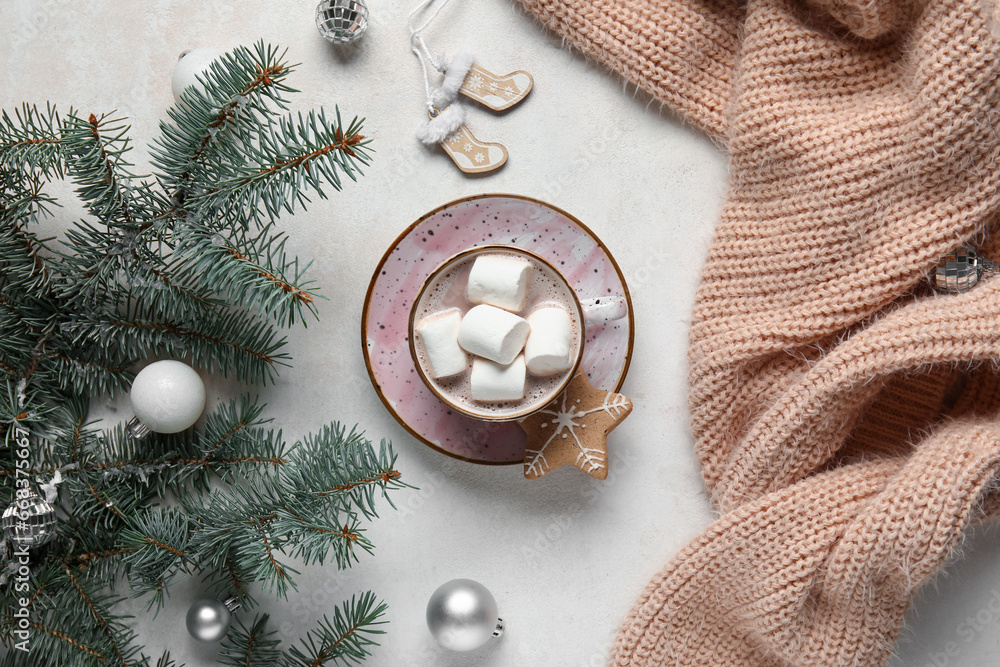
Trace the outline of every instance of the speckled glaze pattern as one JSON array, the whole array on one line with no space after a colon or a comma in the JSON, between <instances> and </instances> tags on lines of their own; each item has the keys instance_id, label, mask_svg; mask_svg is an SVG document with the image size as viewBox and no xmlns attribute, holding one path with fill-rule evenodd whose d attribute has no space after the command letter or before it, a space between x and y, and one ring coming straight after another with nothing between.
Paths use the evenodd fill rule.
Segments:
<instances>
[{"instance_id":1,"label":"speckled glaze pattern","mask_svg":"<svg viewBox=\"0 0 1000 667\"><path fill-rule=\"evenodd\" d=\"M631 300L622 273L609 251L587 227L565 212L537 200L511 195L484 194L448 203L420 218L391 245L376 268L366 296L362 321L362 339L367 369L378 395L392 415L418 439L441 452L467 461L489 464L514 464L523 462L526 437L516 422L487 422L475 420L448 409L427 388L419 378L409 350L408 323L411 306L424 280L441 262L459 251L486 244L508 244L527 249L549 260L562 273L581 299L603 295L627 297L628 316L613 322L588 326L581 365L594 387L618 391L627 373L634 337L634 323Z\"/></svg>"}]
</instances>

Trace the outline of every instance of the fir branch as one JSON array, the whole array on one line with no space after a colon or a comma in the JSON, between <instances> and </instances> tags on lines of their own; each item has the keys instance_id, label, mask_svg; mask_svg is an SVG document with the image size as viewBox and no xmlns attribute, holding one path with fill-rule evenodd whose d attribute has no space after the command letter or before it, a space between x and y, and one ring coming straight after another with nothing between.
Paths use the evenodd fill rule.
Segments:
<instances>
[{"instance_id":1,"label":"fir branch","mask_svg":"<svg viewBox=\"0 0 1000 667\"><path fill-rule=\"evenodd\" d=\"M188 571L191 559L189 554L190 526L188 518L177 509L158 507L143 513L120 532L118 547L128 551L125 560L129 567L129 577L133 592L137 595L153 593L148 606L162 607L166 588L177 578Z\"/></svg>"},{"instance_id":2,"label":"fir branch","mask_svg":"<svg viewBox=\"0 0 1000 667\"><path fill-rule=\"evenodd\" d=\"M16 378L25 377L33 359L32 353L37 341L37 333L29 329L21 318L14 314L0 319L0 363L0 367ZM9 308L1 307L0 314L4 311L11 312Z\"/></svg>"},{"instance_id":3,"label":"fir branch","mask_svg":"<svg viewBox=\"0 0 1000 667\"><path fill-rule=\"evenodd\" d=\"M123 618L113 616L112 607L122 601L120 597L88 590L68 565L63 565L63 572L71 584L71 588L79 594L80 610L73 613L73 617L84 623L94 623L106 639L111 650L114 664L126 665L137 651L137 647L131 645L135 638L135 633L123 622ZM64 606L62 613L67 612Z\"/></svg>"},{"instance_id":4,"label":"fir branch","mask_svg":"<svg viewBox=\"0 0 1000 667\"><path fill-rule=\"evenodd\" d=\"M29 627L39 632L33 633L36 640L40 640L33 646L33 650L48 655L50 660L55 656L66 656L70 662L63 661L62 664L72 664L76 665L97 664L103 665L108 663L110 651L102 652L100 647L91 645L87 642L74 639L70 634L48 625L35 622L31 622ZM54 659L55 664L60 664L58 658ZM88 661L83 663L78 662L81 660Z\"/></svg>"},{"instance_id":5,"label":"fir branch","mask_svg":"<svg viewBox=\"0 0 1000 667\"><path fill-rule=\"evenodd\" d=\"M75 501L72 517L74 523L68 525L98 525L110 530L117 530L124 526L133 524L136 517L142 518L147 515L146 509L152 490L151 485L136 479L108 475L96 465L101 462L98 446L93 446L82 451L77 464L66 468L62 486ZM121 433L123 425L115 428Z\"/></svg>"},{"instance_id":6,"label":"fir branch","mask_svg":"<svg viewBox=\"0 0 1000 667\"><path fill-rule=\"evenodd\" d=\"M96 310L113 311L128 303L130 295L128 280L134 273L132 266L156 263L158 259L147 246L145 236L151 233L140 229L121 227L106 229L87 221L79 221L65 234L64 249L60 249L57 254L61 260L60 272L66 276L74 276L73 280L62 280L58 286L58 293L68 305L77 306L71 312L78 310L89 311Z\"/></svg>"},{"instance_id":7,"label":"fir branch","mask_svg":"<svg viewBox=\"0 0 1000 667\"><path fill-rule=\"evenodd\" d=\"M64 400L60 405L53 404L46 418L44 432L38 430L36 437L37 442L32 459L33 470L30 474L36 477L43 474L49 476L59 469L63 472L78 468L80 458L84 451L92 449L97 440L97 433L89 428L90 424L87 420L90 402L87 398L78 395Z\"/></svg>"},{"instance_id":8,"label":"fir branch","mask_svg":"<svg viewBox=\"0 0 1000 667\"><path fill-rule=\"evenodd\" d=\"M63 122L62 135L67 170L78 187L77 192L92 214L110 226L121 225L133 227L142 222L140 211L133 197L133 180L139 178L127 170L132 164L126 161L125 156L130 149L127 133L129 129L123 119L104 113L100 118L91 113L86 119L71 115Z\"/></svg>"},{"instance_id":9,"label":"fir branch","mask_svg":"<svg viewBox=\"0 0 1000 667\"><path fill-rule=\"evenodd\" d=\"M0 426L30 426L52 420L57 414L58 410L39 399L39 392L28 387L21 381L15 382L9 377L6 381L6 392L0 395ZM10 453L13 449L13 441L15 437L14 428L7 428L4 443ZM0 474L16 475L16 468L12 465L0 467Z\"/></svg>"},{"instance_id":10,"label":"fir branch","mask_svg":"<svg viewBox=\"0 0 1000 667\"><path fill-rule=\"evenodd\" d=\"M53 555L57 556L83 579L98 589L113 589L129 574L129 564L125 558L138 549L115 546L119 541L120 528L109 530L97 525L71 520L70 528L75 538L65 551L53 549Z\"/></svg>"},{"instance_id":11,"label":"fir branch","mask_svg":"<svg viewBox=\"0 0 1000 667\"><path fill-rule=\"evenodd\" d=\"M0 371L1 371L13 377L19 377L19 373L17 369L12 365L8 365L7 361L0 355ZM9 414L17 414L16 412Z\"/></svg>"},{"instance_id":12,"label":"fir branch","mask_svg":"<svg viewBox=\"0 0 1000 667\"><path fill-rule=\"evenodd\" d=\"M269 539L269 531L262 520L255 528L256 539L246 540L237 546L237 552L241 557L252 556L256 550L258 566L252 576L255 580L263 583L278 596L286 599L288 587L297 588L290 574L298 574L297 570L280 561L276 555L280 550Z\"/></svg>"},{"instance_id":13,"label":"fir branch","mask_svg":"<svg viewBox=\"0 0 1000 667\"><path fill-rule=\"evenodd\" d=\"M56 322L51 322L46 326L44 330L39 331L35 337L34 344L31 352L31 356L22 375L23 380L30 382L34 373L38 370L39 365L47 354L46 347L56 332Z\"/></svg>"},{"instance_id":14,"label":"fir branch","mask_svg":"<svg viewBox=\"0 0 1000 667\"><path fill-rule=\"evenodd\" d=\"M281 445L276 448L275 442L281 440L279 432L276 439L273 431L264 432L259 426L273 421L269 419L260 419L264 407L245 395L240 399L238 407L235 399L228 406L222 405L207 419L201 443L203 453L202 460L207 461L233 453L246 451L240 445L251 443L256 447L266 442L264 447L273 452L272 458L281 457Z\"/></svg>"},{"instance_id":15,"label":"fir branch","mask_svg":"<svg viewBox=\"0 0 1000 667\"><path fill-rule=\"evenodd\" d=\"M354 427L349 433L343 425L335 422L327 425L317 434L310 434L293 448L292 461L284 478L290 497L326 499L338 510L349 512L359 511L367 518L377 517L375 498L376 492L394 507L388 495L388 491L410 487L402 481L400 472L394 468L396 456L390 443L383 440L377 453L368 439ZM305 463L323 461L320 465Z\"/></svg>"},{"instance_id":16,"label":"fir branch","mask_svg":"<svg viewBox=\"0 0 1000 667\"><path fill-rule=\"evenodd\" d=\"M353 429L349 437L337 423L325 428L322 437L307 439L308 445L293 447L290 456L295 463L273 480L262 480L213 493L209 505L192 505L188 511L197 518L199 529L193 539L196 550L218 569L233 554L237 554L254 581L260 581L283 596L294 584L289 575L295 573L276 557L278 551L287 552L306 563L323 562L332 555L339 568L344 568L357 559L357 547L370 553L373 547L355 514L355 504L367 517L375 516L371 506L377 489L385 494L387 487L400 488L399 475L391 466L394 458L386 442L377 456L371 450L371 444Z\"/></svg>"},{"instance_id":17,"label":"fir branch","mask_svg":"<svg viewBox=\"0 0 1000 667\"><path fill-rule=\"evenodd\" d=\"M177 663L170 657L169 651L167 651L159 658L156 664L156 667L178 667Z\"/></svg>"},{"instance_id":18,"label":"fir branch","mask_svg":"<svg viewBox=\"0 0 1000 667\"><path fill-rule=\"evenodd\" d=\"M91 598L87 591L84 590L79 581L68 566L64 566L64 571L71 583L73 588L79 593L80 597L90 612L94 619L102 626L106 626L107 622L104 617L102 612Z\"/></svg>"},{"instance_id":19,"label":"fir branch","mask_svg":"<svg viewBox=\"0 0 1000 667\"><path fill-rule=\"evenodd\" d=\"M138 547L130 548L119 547L119 548L91 552L78 554L74 556L76 562L81 571L95 571L94 564L102 562L108 559L112 559L129 555L138 550Z\"/></svg>"},{"instance_id":20,"label":"fir branch","mask_svg":"<svg viewBox=\"0 0 1000 667\"><path fill-rule=\"evenodd\" d=\"M341 172L353 181L369 161L368 141L361 133L362 121L356 118L345 129L337 109L336 122L330 123L321 109L296 118L289 115L270 127L270 133L260 136L258 145L244 145L242 160L219 164L213 179L200 184L201 193L194 196L191 205L207 215L227 210L229 216L264 225L278 217L284 212L293 213L297 204L304 208L308 200L305 190L312 190L325 199L322 182L326 180L336 191L342 188Z\"/></svg>"},{"instance_id":21,"label":"fir branch","mask_svg":"<svg viewBox=\"0 0 1000 667\"><path fill-rule=\"evenodd\" d=\"M118 302L137 302L150 304L152 315L166 321L197 321L213 311L225 307L225 301L215 296L208 286L203 285L203 281L182 278L184 269L174 264L165 264L160 265L148 258L141 257L135 254L132 262L127 268L124 276L129 288Z\"/></svg>"},{"instance_id":22,"label":"fir branch","mask_svg":"<svg viewBox=\"0 0 1000 667\"><path fill-rule=\"evenodd\" d=\"M0 454L0 506L13 499L18 473L51 490L59 473L57 535L31 567L34 661L44 665L149 664L138 652L126 617L115 612L121 599L108 591L124 577L132 593L150 596L150 605L161 605L168 588L180 575L199 574L214 587L232 589L249 605L257 582L279 597L295 586L291 560L322 563L328 557L344 568L374 546L365 536L363 520L374 518L376 495L404 487L387 444L376 455L370 442L335 425L289 449L279 433L266 428L261 405L247 397L218 408L196 429L173 435L153 434L139 444L119 425L99 431L87 419L90 395L122 393L131 383L131 362L153 356L184 357L208 371L254 383L271 382L289 358L275 326L293 324L315 309L315 290L270 223L282 212L292 212L328 184L339 191L345 176L354 180L371 155L359 121L328 123L322 111L285 117L288 65L280 51L262 43L222 56L201 80L202 90L187 90L153 150L154 175L147 180L132 173L126 123L114 114L65 115L26 106L0 116L0 374L7 382L7 395L0 395L0 423L31 429L29 467L17 468L10 427ZM297 665L297 655L315 665L361 659L384 607L367 598L345 605L289 653L279 656L262 619L233 636L245 650L239 663ZM56 202L44 193L48 179L70 177L88 213L53 247L30 228ZM11 630L16 597L11 578L0 572L0 628ZM179 506L163 506L168 493L178 499ZM157 666L168 667L174 662L164 653Z\"/></svg>"},{"instance_id":23,"label":"fir branch","mask_svg":"<svg viewBox=\"0 0 1000 667\"><path fill-rule=\"evenodd\" d=\"M138 504L133 498L128 498L125 503L112 498L107 489L98 490L90 479L83 477L80 481L80 485L86 490L77 497L77 511L81 517L85 517L93 521L100 521L105 526L113 526L119 522L126 522L129 516L136 508ZM71 488L76 485L70 484Z\"/></svg>"},{"instance_id":24,"label":"fir branch","mask_svg":"<svg viewBox=\"0 0 1000 667\"><path fill-rule=\"evenodd\" d=\"M194 467L190 481L194 484L207 484L207 472L214 472L224 479L236 472L249 473L251 466L254 472L264 475L287 466L289 461L285 443L280 432L262 428L272 420L261 418L264 406L246 395L227 404L221 405L206 418L203 429L198 433L196 442L192 443L196 456L178 463Z\"/></svg>"},{"instance_id":25,"label":"fir branch","mask_svg":"<svg viewBox=\"0 0 1000 667\"><path fill-rule=\"evenodd\" d=\"M92 351L76 350L63 354L44 350L40 358L36 375L44 377L43 381L61 389L85 395L104 395L113 396L127 393L134 375L127 369L133 362L126 360L102 360Z\"/></svg>"},{"instance_id":26,"label":"fir branch","mask_svg":"<svg viewBox=\"0 0 1000 667\"><path fill-rule=\"evenodd\" d=\"M191 487L206 491L211 474L226 480L236 474L263 475L288 464L282 433L262 428L271 419L261 419L263 406L248 397L244 396L221 405L205 418L204 426L197 431L174 434L151 434L139 442L133 438L119 425L100 440L95 456L81 462L79 469L67 472L71 476L78 473L98 473L105 479L132 479L146 488L155 489L157 495L163 495L168 488L176 494L183 494Z\"/></svg>"},{"instance_id":27,"label":"fir branch","mask_svg":"<svg viewBox=\"0 0 1000 667\"><path fill-rule=\"evenodd\" d=\"M33 336L38 334L38 330L26 315L23 305L16 304L0 292L0 336L3 340L0 344L0 350L6 349L10 354L23 357L25 348ZM10 337L21 338L17 343L11 344Z\"/></svg>"},{"instance_id":28,"label":"fir branch","mask_svg":"<svg viewBox=\"0 0 1000 667\"><path fill-rule=\"evenodd\" d=\"M235 557L227 557L221 567L209 569L204 579L207 583L207 590L212 594L218 597L223 597L229 595L235 595L238 599L242 609L251 610L257 606L257 601L251 593L250 585L253 581L253 573L242 568Z\"/></svg>"},{"instance_id":29,"label":"fir branch","mask_svg":"<svg viewBox=\"0 0 1000 667\"><path fill-rule=\"evenodd\" d=\"M297 511L288 505L278 508L275 513L273 522L270 526L271 531L280 541L283 549L306 564L317 563L321 565L331 556L339 569L345 569L358 560L356 548L360 548L369 554L373 552L374 546L365 534L357 517L349 516L344 523L340 523L340 517L331 513L329 507L316 501L300 506Z\"/></svg>"},{"instance_id":30,"label":"fir branch","mask_svg":"<svg viewBox=\"0 0 1000 667\"><path fill-rule=\"evenodd\" d=\"M258 311L266 317L274 317L281 325L292 326L298 318L302 322L305 309L317 316L315 305L315 290L310 283L302 283L302 275L308 267L300 269L297 258L288 259L284 248L286 239L283 234L271 234L271 226L267 225L254 235L238 229L227 237L208 228L191 226L177 252L183 259L184 272L200 277L203 285L225 285L225 294L229 302L243 304Z\"/></svg>"},{"instance_id":31,"label":"fir branch","mask_svg":"<svg viewBox=\"0 0 1000 667\"><path fill-rule=\"evenodd\" d=\"M185 503L185 509L197 524L198 530L192 534L191 547L203 562L219 571L229 559L239 564L240 571L246 573L250 581L262 583L268 591L280 597L286 597L289 588L296 588L293 576L299 573L280 558L287 536L282 528L275 530L274 525L279 516L277 511L285 502L278 487L265 478L213 492L206 502L195 499Z\"/></svg>"},{"instance_id":32,"label":"fir branch","mask_svg":"<svg viewBox=\"0 0 1000 667\"><path fill-rule=\"evenodd\" d=\"M57 431L51 450L43 448L36 451L41 455L32 467L20 473L33 476L50 475L60 469L67 481L82 476L101 487L129 482L136 489L155 490L157 495L163 495L168 487L179 493L184 491L184 485L207 489L211 473L226 479L237 473L264 475L288 465L289 459L281 433L260 428L272 420L260 418L264 406L245 396L221 405L206 417L204 427L198 431L175 434L152 434L140 441L133 438L119 425L98 436L84 428L83 417L78 414L68 419ZM0 478L15 472L0 469ZM58 465L71 460L71 465Z\"/></svg>"},{"instance_id":33,"label":"fir branch","mask_svg":"<svg viewBox=\"0 0 1000 667\"><path fill-rule=\"evenodd\" d=\"M134 646L135 634L125 623L130 617L114 613L114 607L122 601L120 597L92 587L75 576L50 550L40 565L34 567L28 582L30 596L20 591L17 597L27 598L28 621L30 634L30 652L26 656L30 665L121 665L136 664L135 658L138 648ZM22 607L21 600L6 598L0 623L4 629L11 628L19 621L11 614Z\"/></svg>"},{"instance_id":34,"label":"fir branch","mask_svg":"<svg viewBox=\"0 0 1000 667\"><path fill-rule=\"evenodd\" d=\"M31 170L14 170L0 167L0 225L26 229L28 225L38 221L41 216L51 214L51 207L57 205L57 201L42 190L45 184L43 173ZM0 256L0 261L7 263L11 257L5 253ZM41 262L35 251L32 258L36 264ZM21 244L33 250L29 244L21 240Z\"/></svg>"},{"instance_id":35,"label":"fir branch","mask_svg":"<svg viewBox=\"0 0 1000 667\"><path fill-rule=\"evenodd\" d=\"M271 122L275 114L274 108L283 109L287 104L284 93L296 92L282 81L295 69L284 61L284 52L258 41L253 51L242 46L218 59L206 73L197 77L199 85L183 91L181 102L167 111L172 123L160 123L161 137L152 147L153 163L162 173L165 188L173 192L180 205L174 213L183 211L183 201L192 190L192 184L204 180L214 164L227 159L239 159L240 146L254 142L261 129Z\"/></svg>"},{"instance_id":36,"label":"fir branch","mask_svg":"<svg viewBox=\"0 0 1000 667\"><path fill-rule=\"evenodd\" d=\"M264 614L255 617L249 628L237 617L235 625L230 629L222 643L218 659L219 664L231 667L274 667L280 664L282 654L279 648L280 641L274 638L277 633L266 628L270 615Z\"/></svg>"},{"instance_id":37,"label":"fir branch","mask_svg":"<svg viewBox=\"0 0 1000 667\"><path fill-rule=\"evenodd\" d=\"M255 319L242 312L216 310L202 320L188 323L176 323L161 320L140 304L133 313L115 314L82 313L78 319L63 323L62 330L77 343L84 341L99 343L127 358L147 358L151 356L172 356L189 353L194 363L210 372L219 372L226 376L232 375L246 383L265 384L275 381L277 365L287 366L288 354L279 351L285 344L285 338L278 339L269 324Z\"/></svg>"},{"instance_id":38,"label":"fir branch","mask_svg":"<svg viewBox=\"0 0 1000 667\"><path fill-rule=\"evenodd\" d=\"M353 595L350 603L345 603L336 609L332 620L325 616L316 629L307 633L300 646L293 646L285 655L282 667L320 667L334 662L358 664L371 655L370 647L379 645L372 636L385 633L376 627L386 622L378 620L385 614L388 605L379 602L371 592L366 592L356 599Z\"/></svg>"},{"instance_id":39,"label":"fir branch","mask_svg":"<svg viewBox=\"0 0 1000 667\"><path fill-rule=\"evenodd\" d=\"M30 211L18 210L20 208L31 208L26 200L8 203L13 209L8 210L0 203L0 266L4 270L0 276L0 291L11 299L18 298L27 299L35 295L45 295L50 288L51 270L40 252L44 246L43 242L24 226L24 220L30 216Z\"/></svg>"},{"instance_id":40,"label":"fir branch","mask_svg":"<svg viewBox=\"0 0 1000 667\"><path fill-rule=\"evenodd\" d=\"M0 165L7 168L22 169L26 166L30 169L38 169L47 179L53 176L62 177L61 151L62 145L60 134L61 122L55 107L47 105L45 112L39 111L37 106L25 104L15 111L13 120L5 110L0 115Z\"/></svg>"}]
</instances>

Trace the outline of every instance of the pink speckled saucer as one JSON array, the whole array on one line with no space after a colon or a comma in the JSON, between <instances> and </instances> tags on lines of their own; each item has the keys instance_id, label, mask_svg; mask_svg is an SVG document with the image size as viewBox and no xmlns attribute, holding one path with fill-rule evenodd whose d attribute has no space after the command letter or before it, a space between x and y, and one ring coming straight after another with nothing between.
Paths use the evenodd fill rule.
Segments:
<instances>
[{"instance_id":1,"label":"pink speckled saucer","mask_svg":"<svg viewBox=\"0 0 1000 667\"><path fill-rule=\"evenodd\" d=\"M581 367L595 387L618 392L628 371L634 337L634 320L629 292L617 263L602 242L587 227L566 212L539 201L515 195L483 194L448 203L419 218L391 244L374 272L364 303L362 319L362 341L368 373L379 396L395 419L419 440L445 454L471 462L486 464L515 464L523 462L526 436L515 422L483 422L461 415L440 402L419 378L409 351L408 324L411 306L424 280L436 266L457 252L480 245L507 244L525 248L549 260L563 274L581 299L606 295L624 295L628 305L628 316L613 322L588 325Z\"/></svg>"}]
</instances>

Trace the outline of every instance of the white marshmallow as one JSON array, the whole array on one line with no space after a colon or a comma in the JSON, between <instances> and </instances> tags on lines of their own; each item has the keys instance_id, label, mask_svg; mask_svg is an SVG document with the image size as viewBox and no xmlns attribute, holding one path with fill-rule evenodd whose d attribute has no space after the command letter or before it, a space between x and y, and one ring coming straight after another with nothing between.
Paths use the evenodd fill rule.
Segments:
<instances>
[{"instance_id":1,"label":"white marshmallow","mask_svg":"<svg viewBox=\"0 0 1000 667\"><path fill-rule=\"evenodd\" d=\"M431 376L435 379L448 377L465 371L468 365L467 353L458 345L458 335L462 317L461 312L457 307L432 314L422 319L415 328L415 334L423 346L427 360L431 368Z\"/></svg>"},{"instance_id":2,"label":"white marshmallow","mask_svg":"<svg viewBox=\"0 0 1000 667\"><path fill-rule=\"evenodd\" d=\"M468 352L502 365L510 364L521 351L530 331L530 326L526 320L505 310L489 305L478 305L469 310L462 319L458 335L458 344Z\"/></svg>"},{"instance_id":3,"label":"white marshmallow","mask_svg":"<svg viewBox=\"0 0 1000 667\"><path fill-rule=\"evenodd\" d=\"M528 371L537 376L549 376L569 370L574 360L572 345L572 325L569 313L560 307L543 307L532 312L527 318L531 329L524 348L524 355Z\"/></svg>"},{"instance_id":4,"label":"white marshmallow","mask_svg":"<svg viewBox=\"0 0 1000 667\"><path fill-rule=\"evenodd\" d=\"M498 401L519 400L523 399L526 374L526 368L523 355L518 355L509 365L500 365L488 360L480 358L474 358L470 378L472 398L477 401Z\"/></svg>"},{"instance_id":5,"label":"white marshmallow","mask_svg":"<svg viewBox=\"0 0 1000 667\"><path fill-rule=\"evenodd\" d=\"M515 312L519 311L524 307L527 292L532 276L532 265L526 261L506 256L485 254L476 258L470 271L466 293L469 302L475 304L487 304Z\"/></svg>"}]
</instances>

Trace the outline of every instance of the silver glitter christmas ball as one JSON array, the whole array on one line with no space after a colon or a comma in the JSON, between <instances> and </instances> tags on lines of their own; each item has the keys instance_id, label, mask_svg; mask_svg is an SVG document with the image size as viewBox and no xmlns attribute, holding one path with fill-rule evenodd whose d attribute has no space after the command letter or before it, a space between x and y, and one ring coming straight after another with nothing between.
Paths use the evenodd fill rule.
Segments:
<instances>
[{"instance_id":1,"label":"silver glitter christmas ball","mask_svg":"<svg viewBox=\"0 0 1000 667\"><path fill-rule=\"evenodd\" d=\"M979 254L973 249L967 246L962 246L943 258L937 266L931 272L930 281L933 288L941 292L956 293L965 291L975 286L979 281L983 272L983 263Z\"/></svg>"},{"instance_id":2,"label":"silver glitter christmas ball","mask_svg":"<svg viewBox=\"0 0 1000 667\"><path fill-rule=\"evenodd\" d=\"M232 622L232 612L240 608L240 604L234 596L222 601L211 599L201 599L192 604L186 615L186 624L188 632L196 639L205 642L216 642L221 640L226 634Z\"/></svg>"},{"instance_id":3,"label":"silver glitter christmas ball","mask_svg":"<svg viewBox=\"0 0 1000 667\"><path fill-rule=\"evenodd\" d=\"M26 498L14 501L4 512L2 516L3 531L6 539L21 547L34 548L41 546L54 537L57 521L55 510L51 505L36 494L32 494Z\"/></svg>"},{"instance_id":4,"label":"silver glitter christmas ball","mask_svg":"<svg viewBox=\"0 0 1000 667\"><path fill-rule=\"evenodd\" d=\"M503 633L504 623L498 616L498 606L494 597L486 587L475 581L467 579L455 579L440 586L432 595L427 605L426 620L431 633L442 646L455 651L469 651L480 647L492 637L498 637Z\"/></svg>"},{"instance_id":5,"label":"silver glitter christmas ball","mask_svg":"<svg viewBox=\"0 0 1000 667\"><path fill-rule=\"evenodd\" d=\"M326 40L339 44L350 44L360 38L367 29L369 12L365 3L360 0L321 0L316 9L316 21L319 32Z\"/></svg>"}]
</instances>

